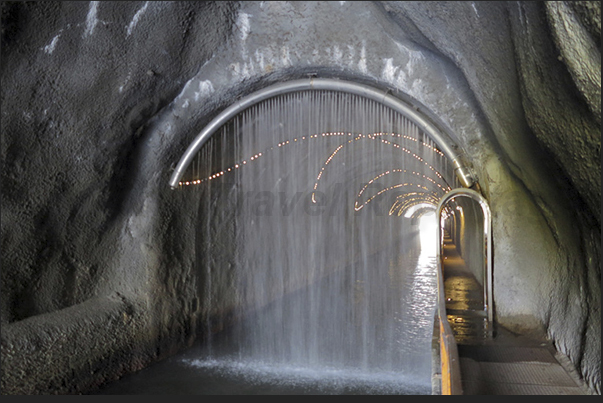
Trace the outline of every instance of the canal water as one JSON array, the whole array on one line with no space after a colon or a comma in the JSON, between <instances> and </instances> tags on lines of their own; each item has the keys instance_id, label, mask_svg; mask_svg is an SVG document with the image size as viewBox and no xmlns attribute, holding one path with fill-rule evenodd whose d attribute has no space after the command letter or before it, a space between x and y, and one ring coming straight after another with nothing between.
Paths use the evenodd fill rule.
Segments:
<instances>
[{"instance_id":1,"label":"canal water","mask_svg":"<svg viewBox=\"0 0 603 403\"><path fill-rule=\"evenodd\" d=\"M435 220L425 212L434 210L439 198L455 184L454 170L435 143L412 121L380 104L355 95L324 91L309 91L279 96L250 107L225 124L203 147L187 171L180 188L194 212L196 256L197 289L201 318L206 318L204 343L104 388L102 393L203 394L431 394L431 340L436 301ZM237 323L216 334L210 330L226 311Z\"/></svg>"},{"instance_id":2,"label":"canal water","mask_svg":"<svg viewBox=\"0 0 603 403\"><path fill-rule=\"evenodd\" d=\"M322 340L326 349L316 348L325 354L326 359L307 359L308 351L297 351L298 357L283 357L275 352L284 345L274 337L282 337L284 332L292 337L290 330L282 330L280 335L268 334L280 325L291 326L291 322L270 323L276 317L281 317L285 314L294 315L295 307L304 307L311 295L317 295L317 288L328 288L333 279L327 278L312 287L294 293L285 300L277 301L239 323L213 336L211 343L200 343L185 351L105 386L95 393L103 395L142 395L146 394L169 395L374 395L431 395L431 341L436 295L436 267L433 252L424 247L421 252L396 253L396 249L387 249L370 257L375 276L387 278L391 285L385 290L370 290L373 297L369 309L382 311L385 315L375 315L359 327L350 321L362 297L362 287L356 287L355 301L349 301L347 308L340 311L341 321L323 329L309 329L313 340ZM360 329L369 329L368 341L364 347L357 334ZM344 351L345 360L334 360L327 350ZM336 348L336 344L349 344L360 343L356 350ZM432 240L432 232L419 234L424 243ZM297 327L298 336L310 337L308 332ZM352 278L351 267L347 266L348 278ZM368 347L372 357L364 357ZM303 318L297 318L295 322L303 322ZM287 342L288 348L295 349Z\"/></svg>"}]
</instances>

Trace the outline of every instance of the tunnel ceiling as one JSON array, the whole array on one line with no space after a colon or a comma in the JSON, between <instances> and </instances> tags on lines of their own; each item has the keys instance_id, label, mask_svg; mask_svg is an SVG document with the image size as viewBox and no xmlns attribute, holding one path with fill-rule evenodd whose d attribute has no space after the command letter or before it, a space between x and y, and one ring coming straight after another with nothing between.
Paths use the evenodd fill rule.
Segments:
<instances>
[{"instance_id":1,"label":"tunnel ceiling","mask_svg":"<svg viewBox=\"0 0 603 403\"><path fill-rule=\"evenodd\" d=\"M340 78L381 88L419 107L419 111L454 135L493 210L494 284L498 321L518 333L543 332L570 359L593 391L600 394L600 141L600 2L93 2L2 2L1 94L1 255L2 393L79 393L165 357L192 343L208 315L199 302L194 242L200 202L186 192L173 192L168 185L170 173L190 142L220 112L248 94L276 83L311 77Z\"/></svg>"}]
</instances>

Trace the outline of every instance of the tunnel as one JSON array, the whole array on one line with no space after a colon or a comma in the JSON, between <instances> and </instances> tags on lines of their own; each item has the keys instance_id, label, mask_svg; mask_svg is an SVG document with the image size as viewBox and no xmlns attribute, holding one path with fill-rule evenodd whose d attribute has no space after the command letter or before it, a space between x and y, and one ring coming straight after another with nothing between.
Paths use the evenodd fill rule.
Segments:
<instances>
[{"instance_id":1,"label":"tunnel","mask_svg":"<svg viewBox=\"0 0 603 403\"><path fill-rule=\"evenodd\" d=\"M238 394L505 394L485 380L491 368L506 369L534 364L546 346L548 368L560 364L576 384L550 383L548 394L601 394L600 237L600 2L319 2L5 2L1 5L2 203L1 387L3 395L147 393L208 394L213 381L200 373L247 370L262 387L253 391L235 376ZM192 392L161 384L178 377L193 379L200 389ZM332 389L305 389L305 378L317 377ZM494 363L501 341L514 358ZM515 395L535 392L519 380ZM149 375L142 389L122 389ZM292 389L283 389L283 377L295 380ZM533 341L528 352L518 341ZM475 372L481 381L467 380Z\"/></svg>"}]
</instances>

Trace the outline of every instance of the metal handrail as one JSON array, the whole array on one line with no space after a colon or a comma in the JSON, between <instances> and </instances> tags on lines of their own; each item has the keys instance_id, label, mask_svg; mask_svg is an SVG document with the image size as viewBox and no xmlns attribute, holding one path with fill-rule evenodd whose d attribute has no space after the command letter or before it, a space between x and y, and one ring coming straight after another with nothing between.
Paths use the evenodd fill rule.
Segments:
<instances>
[{"instance_id":1,"label":"metal handrail","mask_svg":"<svg viewBox=\"0 0 603 403\"><path fill-rule=\"evenodd\" d=\"M321 78L309 78L278 83L264 88L249 95L239 100L223 111L216 117L196 136L180 159L171 176L169 184L172 189L177 188L182 176L196 154L210 137L224 124L230 119L247 108L269 98L288 93L307 90L327 90L338 91L362 96L382 104L402 114L413 122L435 141L444 154L448 157L454 166L456 175L463 186L471 187L474 183L469 167L465 165L460 155L456 150L450 138L409 105L385 91L362 84L337 79Z\"/></svg>"},{"instance_id":2,"label":"metal handrail","mask_svg":"<svg viewBox=\"0 0 603 403\"><path fill-rule=\"evenodd\" d=\"M437 278L438 284L437 309L439 329L440 362L441 380L441 394L446 395L463 395L462 387L460 364L457 345L450 325L447 318L445 302L445 291L443 277L443 264L441 231L438 224Z\"/></svg>"}]
</instances>

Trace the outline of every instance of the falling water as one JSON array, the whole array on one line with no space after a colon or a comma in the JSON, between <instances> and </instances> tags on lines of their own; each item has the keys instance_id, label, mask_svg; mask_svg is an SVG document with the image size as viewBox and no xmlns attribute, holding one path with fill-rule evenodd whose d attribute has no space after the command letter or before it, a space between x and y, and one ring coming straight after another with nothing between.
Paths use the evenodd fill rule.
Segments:
<instances>
[{"instance_id":1,"label":"falling water","mask_svg":"<svg viewBox=\"0 0 603 403\"><path fill-rule=\"evenodd\" d=\"M435 251L425 246L436 240L419 234L419 213L411 214L418 206L431 206L455 184L453 170L435 143L407 118L375 102L353 95L327 91L307 91L271 98L244 111L227 123L201 150L182 181L181 190L198 194L197 257L200 292L208 331L205 356L188 362L192 365L218 367L298 382L303 379L332 383L350 378L356 382L389 384L397 394L401 385L414 392L431 393L431 340L435 302Z\"/></svg>"}]
</instances>

